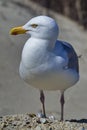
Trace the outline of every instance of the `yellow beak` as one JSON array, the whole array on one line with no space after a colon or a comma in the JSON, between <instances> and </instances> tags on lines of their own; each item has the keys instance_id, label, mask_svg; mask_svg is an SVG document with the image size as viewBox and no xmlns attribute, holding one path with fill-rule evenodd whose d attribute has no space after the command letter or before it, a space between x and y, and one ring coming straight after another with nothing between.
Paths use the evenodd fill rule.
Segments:
<instances>
[{"instance_id":1,"label":"yellow beak","mask_svg":"<svg viewBox=\"0 0 87 130\"><path fill-rule=\"evenodd\" d=\"M11 29L10 32L11 35L15 35L22 34L26 33L28 30L25 30L21 25L20 27L16 27Z\"/></svg>"}]
</instances>

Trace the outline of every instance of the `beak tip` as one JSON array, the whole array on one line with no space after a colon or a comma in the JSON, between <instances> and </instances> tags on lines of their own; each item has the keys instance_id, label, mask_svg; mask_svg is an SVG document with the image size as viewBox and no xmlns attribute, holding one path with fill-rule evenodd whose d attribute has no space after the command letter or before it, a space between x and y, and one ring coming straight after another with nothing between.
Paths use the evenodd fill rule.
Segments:
<instances>
[{"instance_id":1,"label":"beak tip","mask_svg":"<svg viewBox=\"0 0 87 130\"><path fill-rule=\"evenodd\" d=\"M17 32L13 30L15 29L12 28L9 32L10 35L17 35Z\"/></svg>"},{"instance_id":2,"label":"beak tip","mask_svg":"<svg viewBox=\"0 0 87 130\"><path fill-rule=\"evenodd\" d=\"M17 33L15 32L10 31L9 34L12 35L17 35Z\"/></svg>"},{"instance_id":3,"label":"beak tip","mask_svg":"<svg viewBox=\"0 0 87 130\"><path fill-rule=\"evenodd\" d=\"M20 27L16 27L11 29L9 33L11 35L15 35L22 34L26 33L27 30L23 29L21 25Z\"/></svg>"},{"instance_id":4,"label":"beak tip","mask_svg":"<svg viewBox=\"0 0 87 130\"><path fill-rule=\"evenodd\" d=\"M11 31L8 33L11 35L13 35Z\"/></svg>"}]
</instances>

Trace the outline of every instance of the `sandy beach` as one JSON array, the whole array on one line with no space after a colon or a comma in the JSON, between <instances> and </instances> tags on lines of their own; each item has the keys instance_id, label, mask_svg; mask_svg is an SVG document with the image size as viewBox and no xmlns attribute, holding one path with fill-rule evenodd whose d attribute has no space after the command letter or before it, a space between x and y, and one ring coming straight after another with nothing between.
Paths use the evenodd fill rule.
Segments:
<instances>
[{"instance_id":1,"label":"sandy beach","mask_svg":"<svg viewBox=\"0 0 87 130\"><path fill-rule=\"evenodd\" d=\"M39 93L38 89L34 88L33 87L28 85L20 78L18 70L19 68L20 61L22 49L28 37L27 35L14 36L10 36L9 34L9 30L13 27L25 24L28 20L37 15L34 11L25 7L24 8L14 3L10 2L9 1L5 2L2 0L0 0L0 116L3 115L15 114L20 113L18 114L25 113L36 113L41 109L41 105L39 99ZM60 30L59 39L61 39L70 43L73 45L78 55L82 55L80 59L79 57L80 71L80 81L74 86L65 91L65 100L66 101L65 106L65 116L64 114L65 119L76 119L87 118L87 59L86 61L87 55L87 31L84 31L82 27L76 23L65 17L60 15L55 14L53 16L57 21L59 25ZM45 91L46 99L46 109L47 113L52 114L58 118L59 120L60 118L60 102L59 96L60 98L60 92L58 91L53 91L51 92Z\"/></svg>"}]
</instances>

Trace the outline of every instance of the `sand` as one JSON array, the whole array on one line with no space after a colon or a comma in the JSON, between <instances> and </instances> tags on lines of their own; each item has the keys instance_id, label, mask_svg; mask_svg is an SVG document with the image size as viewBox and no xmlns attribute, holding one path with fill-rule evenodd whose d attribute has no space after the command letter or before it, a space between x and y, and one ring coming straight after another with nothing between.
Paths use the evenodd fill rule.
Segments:
<instances>
[{"instance_id":1,"label":"sand","mask_svg":"<svg viewBox=\"0 0 87 130\"><path fill-rule=\"evenodd\" d=\"M41 109L41 105L39 99L39 91L31 86L28 85L20 78L18 70L20 62L21 54L22 49L25 42L28 38L28 35L12 36L9 35L9 31L12 27L22 25L26 23L31 18L40 14L38 11L36 15L36 12L30 8L22 7L17 5L17 2L16 4L8 1L0 0L0 116L5 115L21 113L36 113ZM59 39L70 42L74 47L78 55L82 55L80 59L79 58L80 68L80 81L74 86L65 91L65 100L66 101L65 106L65 116L64 114L65 119L78 119L87 118L87 59L86 61L87 53L87 32L83 30L83 28L76 23L65 17L58 14L52 14L52 15L57 21L59 25L60 29ZM48 114L52 114L57 117L56 118L60 119L60 104L59 100L60 96L60 92L58 91L50 92L46 91L45 93L46 97L46 110Z\"/></svg>"},{"instance_id":2,"label":"sand","mask_svg":"<svg viewBox=\"0 0 87 130\"><path fill-rule=\"evenodd\" d=\"M71 122L69 121L65 121L67 122L63 121L61 122L55 119L49 118L51 119L47 118L46 119L44 118L38 118L35 114L31 114L28 113L24 114L12 115L8 116L0 117L0 130L87 130L87 123L79 122L78 123L76 122L71 121Z\"/></svg>"}]
</instances>

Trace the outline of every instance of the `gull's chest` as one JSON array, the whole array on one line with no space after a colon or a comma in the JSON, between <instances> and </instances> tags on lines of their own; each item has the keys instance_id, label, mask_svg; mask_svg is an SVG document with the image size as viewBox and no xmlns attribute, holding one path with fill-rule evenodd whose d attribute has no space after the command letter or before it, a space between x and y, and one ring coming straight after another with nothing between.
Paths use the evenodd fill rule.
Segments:
<instances>
[{"instance_id":1,"label":"gull's chest","mask_svg":"<svg viewBox=\"0 0 87 130\"><path fill-rule=\"evenodd\" d=\"M61 56L61 54L62 48L58 54L57 50L59 47L55 50L53 51L48 51L47 49L47 45L48 43L42 41L41 44L39 41L39 43L35 41L36 42L31 43L31 41L30 41L26 43L23 49L21 62L19 70L20 72L21 77L24 79L36 79L38 77L43 77L45 75L49 75L51 74L49 73L54 74L56 71L59 76L59 73L67 63L67 60L62 56L63 54L63 52Z\"/></svg>"},{"instance_id":2,"label":"gull's chest","mask_svg":"<svg viewBox=\"0 0 87 130\"><path fill-rule=\"evenodd\" d=\"M31 44L27 43L24 47L22 53L22 59L21 60L25 66L25 67L30 68L34 68L38 66L44 62L49 58L49 54L47 53L46 48L42 43L42 45L38 45L36 42L35 44L29 43Z\"/></svg>"}]
</instances>

